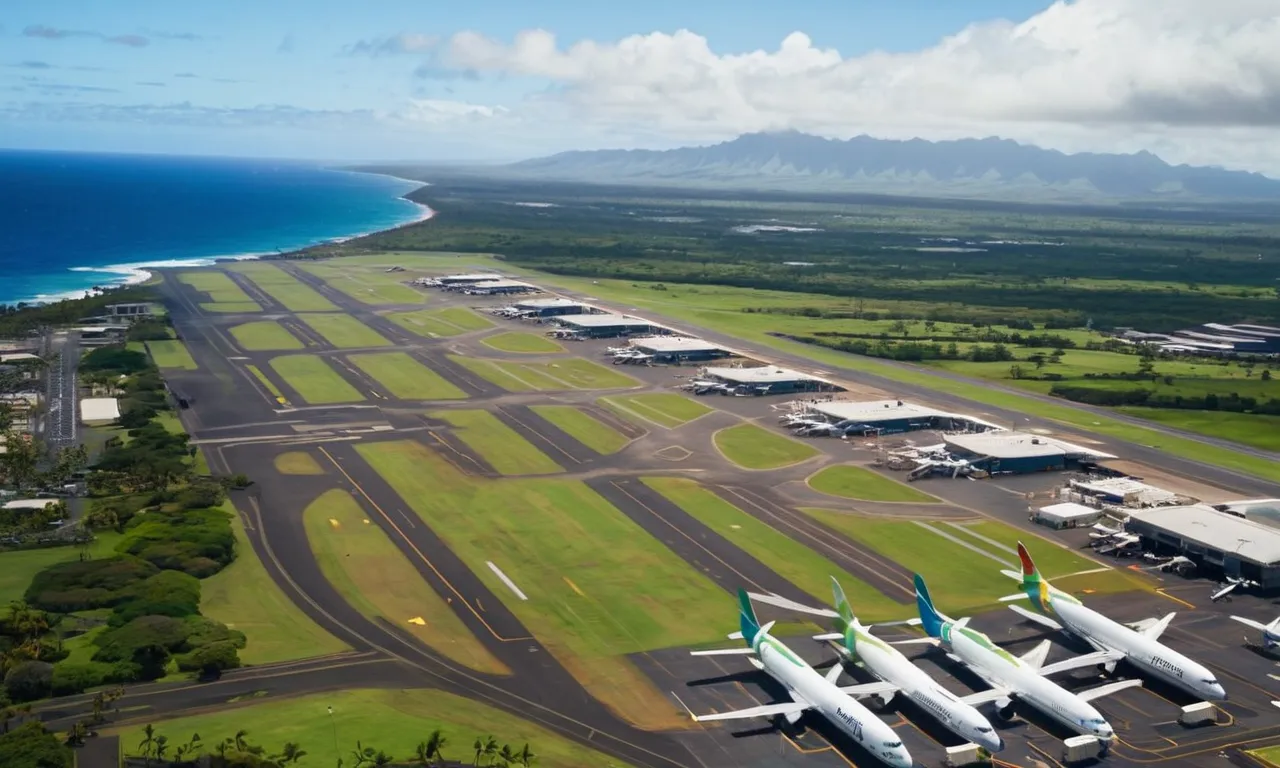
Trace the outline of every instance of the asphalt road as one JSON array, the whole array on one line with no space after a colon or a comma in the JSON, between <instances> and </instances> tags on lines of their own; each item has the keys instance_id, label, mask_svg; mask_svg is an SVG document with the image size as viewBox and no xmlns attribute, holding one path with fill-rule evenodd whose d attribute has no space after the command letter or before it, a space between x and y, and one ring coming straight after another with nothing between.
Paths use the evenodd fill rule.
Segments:
<instances>
[{"instance_id":1,"label":"asphalt road","mask_svg":"<svg viewBox=\"0 0 1280 768\"><path fill-rule=\"evenodd\" d=\"M45 427L45 440L51 447L58 448L72 447L77 443L79 422L78 415L79 402L78 393L79 334L75 332L61 332L54 334L50 345L54 358L47 372L46 389L47 409Z\"/></svg>"}]
</instances>

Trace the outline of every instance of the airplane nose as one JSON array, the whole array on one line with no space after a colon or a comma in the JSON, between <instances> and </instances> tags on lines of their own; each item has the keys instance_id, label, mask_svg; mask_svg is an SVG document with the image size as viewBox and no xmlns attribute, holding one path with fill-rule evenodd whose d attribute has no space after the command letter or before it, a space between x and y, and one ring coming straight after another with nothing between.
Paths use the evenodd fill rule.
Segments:
<instances>
[{"instance_id":1,"label":"airplane nose","mask_svg":"<svg viewBox=\"0 0 1280 768\"><path fill-rule=\"evenodd\" d=\"M995 736L986 746L987 750L992 753L997 753L1004 750L1005 746L1005 743L1001 737Z\"/></svg>"}]
</instances>

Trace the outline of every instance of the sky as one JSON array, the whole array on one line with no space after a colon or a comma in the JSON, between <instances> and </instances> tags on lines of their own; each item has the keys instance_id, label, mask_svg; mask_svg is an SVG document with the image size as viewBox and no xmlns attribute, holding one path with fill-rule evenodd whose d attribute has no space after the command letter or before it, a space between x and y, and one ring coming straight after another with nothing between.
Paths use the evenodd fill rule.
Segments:
<instances>
[{"instance_id":1,"label":"sky","mask_svg":"<svg viewBox=\"0 0 1280 768\"><path fill-rule=\"evenodd\" d=\"M824 136L939 139L998 136L1065 151L1154 152L1169 161L1280 173L1280 0L697 0L602 3L584 0L473 0L461 3L421 0L222 0L206 3L147 0L7 0L0 4L0 147L308 158L334 160L508 161L573 149L670 147L715 143L749 132L794 129Z\"/></svg>"}]
</instances>

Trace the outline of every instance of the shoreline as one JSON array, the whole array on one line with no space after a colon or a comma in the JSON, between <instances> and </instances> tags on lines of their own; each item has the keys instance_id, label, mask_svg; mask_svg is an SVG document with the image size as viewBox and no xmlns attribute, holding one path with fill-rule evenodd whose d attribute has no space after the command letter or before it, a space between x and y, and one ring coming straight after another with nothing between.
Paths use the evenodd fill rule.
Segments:
<instances>
[{"instance_id":1,"label":"shoreline","mask_svg":"<svg viewBox=\"0 0 1280 768\"><path fill-rule=\"evenodd\" d=\"M257 260L266 257L293 254L312 248L340 244L371 235L395 230L430 220L438 213L428 205L409 199L409 195L431 184L426 182L382 174L341 169L325 169L333 172L352 173L388 178L420 185L396 197L417 207L417 215L412 219L394 225L321 240L287 250L257 251L223 255L194 257L109 265L67 267L68 272L115 275L95 283L106 288L118 288L141 284L153 278L154 270L192 268L211 266L220 261L242 261ZM18 304L45 305L97 295L102 292L92 286L81 289L67 290L56 293L41 293L31 297L0 300L0 305L14 306Z\"/></svg>"}]
</instances>

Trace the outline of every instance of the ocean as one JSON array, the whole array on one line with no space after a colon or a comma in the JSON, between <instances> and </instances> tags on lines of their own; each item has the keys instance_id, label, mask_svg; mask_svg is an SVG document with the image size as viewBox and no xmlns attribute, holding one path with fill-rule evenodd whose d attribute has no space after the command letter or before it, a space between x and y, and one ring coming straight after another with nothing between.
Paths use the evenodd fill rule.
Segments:
<instances>
[{"instance_id":1,"label":"ocean","mask_svg":"<svg viewBox=\"0 0 1280 768\"><path fill-rule=\"evenodd\" d=\"M210 264L214 258L246 258L356 236L425 218L431 211L401 197L422 184L389 177L330 169L311 164L287 161L0 150L0 304L49 301L82 295L94 286L144 281L149 267Z\"/></svg>"}]
</instances>

